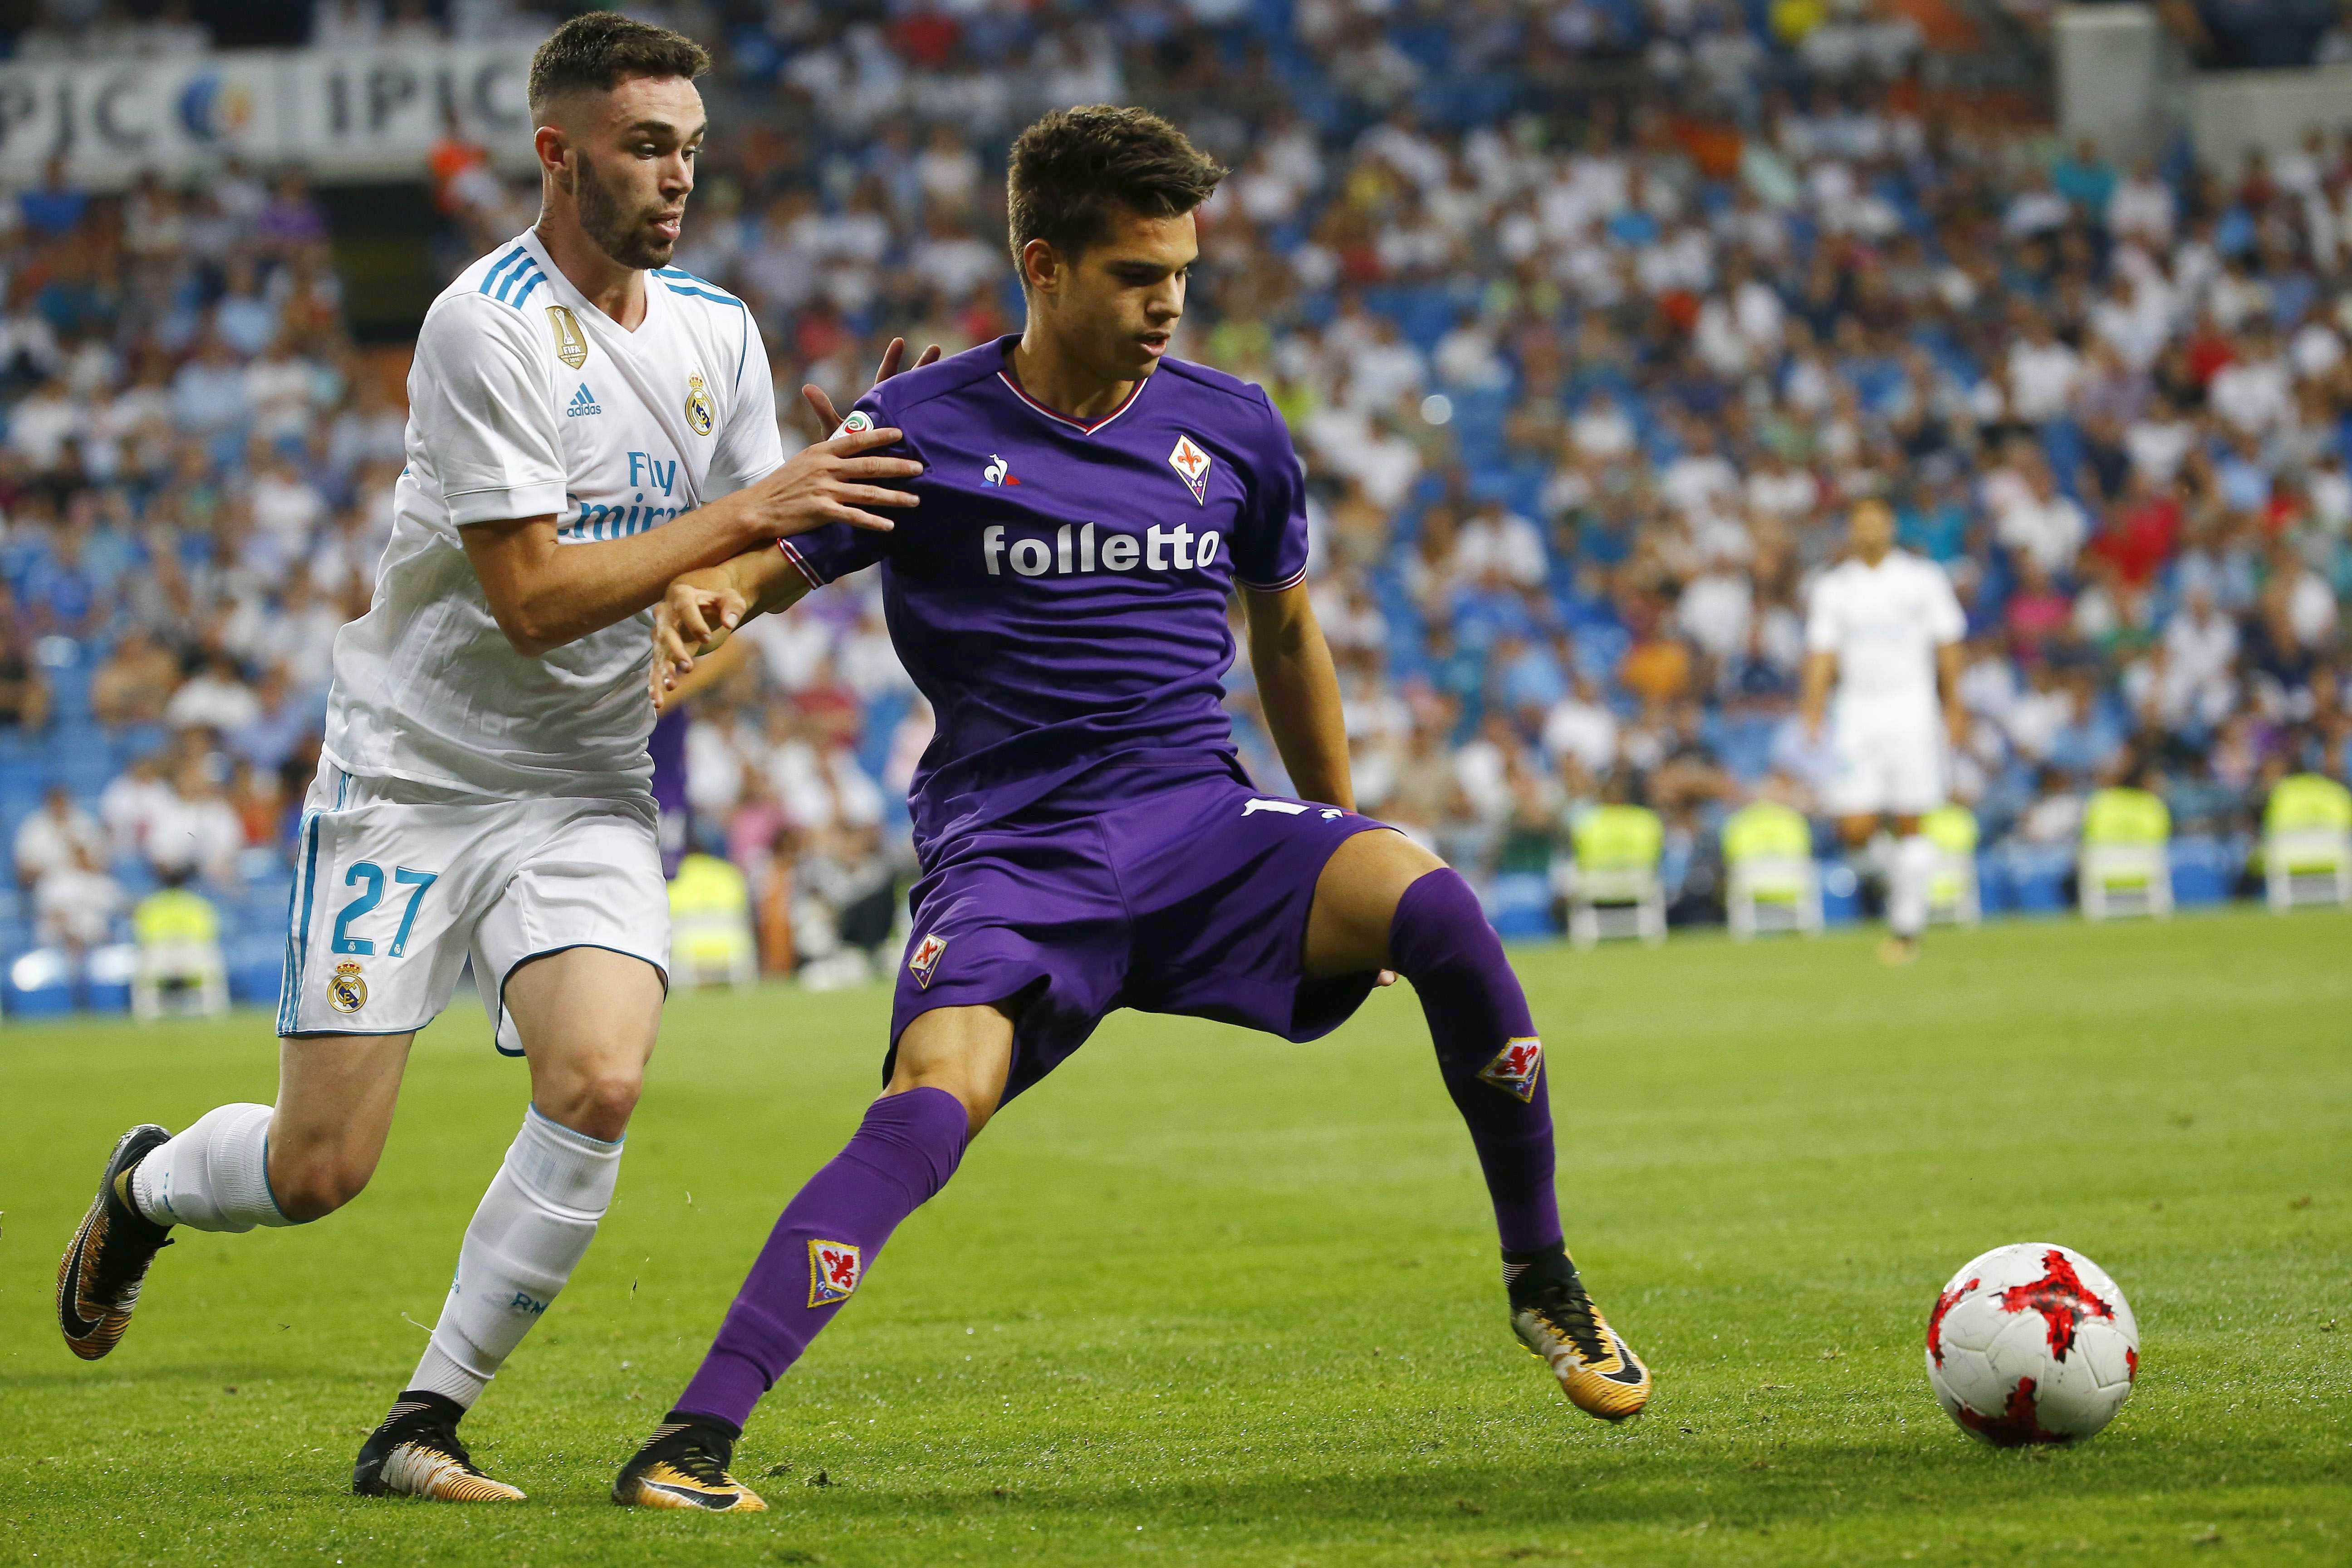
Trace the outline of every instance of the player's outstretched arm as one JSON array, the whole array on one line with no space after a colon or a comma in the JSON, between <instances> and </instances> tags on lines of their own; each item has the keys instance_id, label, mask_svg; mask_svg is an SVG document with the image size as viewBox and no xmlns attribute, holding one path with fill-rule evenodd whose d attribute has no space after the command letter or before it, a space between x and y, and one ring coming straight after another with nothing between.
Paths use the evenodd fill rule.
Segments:
<instances>
[{"instance_id":1,"label":"player's outstretched arm","mask_svg":"<svg viewBox=\"0 0 2352 1568\"><path fill-rule=\"evenodd\" d=\"M772 548L751 552L716 566L688 574L671 584L655 611L654 657L649 678L649 691L657 712L681 695L680 684L698 665L727 644L733 632L754 615L782 611L809 592L806 577L793 567L781 552Z\"/></svg>"},{"instance_id":2,"label":"player's outstretched arm","mask_svg":"<svg viewBox=\"0 0 2352 1568\"><path fill-rule=\"evenodd\" d=\"M1800 712L1809 740L1819 741L1824 725L1829 697L1837 670L1837 658L1834 653L1817 649L1808 652L1801 669Z\"/></svg>"},{"instance_id":3,"label":"player's outstretched arm","mask_svg":"<svg viewBox=\"0 0 2352 1568\"><path fill-rule=\"evenodd\" d=\"M1303 583L1279 590L1242 589L1252 663L1267 725L1299 797L1354 810L1349 758L1337 671Z\"/></svg>"},{"instance_id":4,"label":"player's outstretched arm","mask_svg":"<svg viewBox=\"0 0 2352 1568\"><path fill-rule=\"evenodd\" d=\"M751 552L774 555L772 542L838 522L883 532L894 526L886 516L866 508L912 508L919 498L886 482L919 477L923 466L915 460L873 455L903 437L898 429L844 432L806 448L759 480L655 529L624 538L588 543L562 544L552 515L467 525L460 532L496 620L518 652L534 658L618 622L655 604L679 576Z\"/></svg>"},{"instance_id":5,"label":"player's outstretched arm","mask_svg":"<svg viewBox=\"0 0 2352 1568\"><path fill-rule=\"evenodd\" d=\"M1960 689L1965 660L1963 645L1958 640L1939 643L1936 649L1937 669L1946 726L1951 746L1957 751L1966 747L1969 734L1969 717Z\"/></svg>"}]
</instances>

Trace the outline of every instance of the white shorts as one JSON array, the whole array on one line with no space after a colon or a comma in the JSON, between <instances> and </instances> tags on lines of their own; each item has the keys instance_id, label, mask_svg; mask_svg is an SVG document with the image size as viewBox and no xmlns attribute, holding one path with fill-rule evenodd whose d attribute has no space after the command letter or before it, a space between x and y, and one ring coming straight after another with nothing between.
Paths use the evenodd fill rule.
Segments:
<instances>
[{"instance_id":1,"label":"white shorts","mask_svg":"<svg viewBox=\"0 0 2352 1568\"><path fill-rule=\"evenodd\" d=\"M1944 805L1947 796L1945 739L1937 724L1846 722L1838 724L1832 735L1831 776L1821 793L1824 810L1837 817L1885 815L1900 816L1923 816Z\"/></svg>"},{"instance_id":2,"label":"white shorts","mask_svg":"<svg viewBox=\"0 0 2352 1568\"><path fill-rule=\"evenodd\" d=\"M652 799L559 798L488 801L394 780L354 778L324 760L306 801L299 832L278 1031L280 1036L401 1034L421 1029L446 1007L469 955L499 1051L520 1056L522 1043L503 1006L504 986L515 969L532 959L575 947L600 947L640 958L668 976L669 916Z\"/></svg>"}]
</instances>

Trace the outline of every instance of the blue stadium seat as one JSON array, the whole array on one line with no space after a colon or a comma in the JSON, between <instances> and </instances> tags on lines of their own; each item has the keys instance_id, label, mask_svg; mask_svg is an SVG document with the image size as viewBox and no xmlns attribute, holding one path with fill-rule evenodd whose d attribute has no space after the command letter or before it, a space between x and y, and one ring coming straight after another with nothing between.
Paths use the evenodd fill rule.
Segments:
<instances>
[{"instance_id":1,"label":"blue stadium seat","mask_svg":"<svg viewBox=\"0 0 2352 1568\"><path fill-rule=\"evenodd\" d=\"M1859 921L1863 911L1860 882L1853 870L1840 858L1831 858L1820 861L1821 882L1824 924L1831 926L1850 925Z\"/></svg>"},{"instance_id":2,"label":"blue stadium seat","mask_svg":"<svg viewBox=\"0 0 2352 1568\"><path fill-rule=\"evenodd\" d=\"M164 725L129 725L108 733L107 745L115 768L119 772L138 760L163 750L171 738Z\"/></svg>"},{"instance_id":3,"label":"blue stadium seat","mask_svg":"<svg viewBox=\"0 0 2352 1568\"><path fill-rule=\"evenodd\" d=\"M1986 906L2023 914L2052 914L2068 912L2074 908L2065 886L2074 870L2075 853L2072 845L2039 845L2011 843L1997 847L1979 865L1993 871L1992 884L1999 889L1995 900L1985 900Z\"/></svg>"},{"instance_id":4,"label":"blue stadium seat","mask_svg":"<svg viewBox=\"0 0 2352 1568\"><path fill-rule=\"evenodd\" d=\"M54 949L39 949L21 953L10 962L0 982L0 1013L11 1019L54 1017L69 1014L75 1006L75 977L70 961L63 952Z\"/></svg>"},{"instance_id":5,"label":"blue stadium seat","mask_svg":"<svg viewBox=\"0 0 2352 1568\"><path fill-rule=\"evenodd\" d=\"M224 943L232 1000L243 1004L275 1006L279 998L285 947L282 926L275 937L249 934L232 937Z\"/></svg>"},{"instance_id":6,"label":"blue stadium seat","mask_svg":"<svg viewBox=\"0 0 2352 1568\"><path fill-rule=\"evenodd\" d=\"M84 1004L91 1012L127 1014L131 1007L131 979L137 965L137 949L126 942L120 942L89 952L84 970Z\"/></svg>"},{"instance_id":7,"label":"blue stadium seat","mask_svg":"<svg viewBox=\"0 0 2352 1568\"><path fill-rule=\"evenodd\" d=\"M1508 941L1556 936L1559 931L1551 915L1552 891L1549 877L1538 872L1507 872L1495 878L1483 900L1487 917L1498 934Z\"/></svg>"},{"instance_id":8,"label":"blue stadium seat","mask_svg":"<svg viewBox=\"0 0 2352 1568\"><path fill-rule=\"evenodd\" d=\"M2202 905L2221 903L2230 898L2243 871L2247 858L2246 850L2221 838L2203 836L2176 837L2168 848L2175 905Z\"/></svg>"}]
</instances>

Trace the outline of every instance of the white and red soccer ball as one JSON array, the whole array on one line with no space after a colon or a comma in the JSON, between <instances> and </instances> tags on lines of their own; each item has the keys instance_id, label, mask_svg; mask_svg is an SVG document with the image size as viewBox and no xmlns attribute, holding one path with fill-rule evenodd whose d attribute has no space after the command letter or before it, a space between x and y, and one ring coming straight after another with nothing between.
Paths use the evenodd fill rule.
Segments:
<instances>
[{"instance_id":1,"label":"white and red soccer ball","mask_svg":"<svg viewBox=\"0 0 2352 1568\"><path fill-rule=\"evenodd\" d=\"M2132 1310L2112 1279L2080 1253L2053 1243L2007 1245L1985 1253L1960 1269L1939 1295L1927 1325L1927 1370L1938 1403L1966 1432L1997 1447L2069 1444L2090 1437L2106 1426L2129 1395L2137 1375L2139 1337Z\"/></svg>"}]
</instances>

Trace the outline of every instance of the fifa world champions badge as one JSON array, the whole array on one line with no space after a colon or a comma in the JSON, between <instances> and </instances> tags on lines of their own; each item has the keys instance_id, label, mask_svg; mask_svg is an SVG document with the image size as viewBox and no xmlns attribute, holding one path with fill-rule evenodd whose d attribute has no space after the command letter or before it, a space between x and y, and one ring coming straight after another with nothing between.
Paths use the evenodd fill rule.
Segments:
<instances>
[{"instance_id":1,"label":"fifa world champions badge","mask_svg":"<svg viewBox=\"0 0 2352 1568\"><path fill-rule=\"evenodd\" d=\"M369 990L362 971L362 965L355 962L345 962L338 964L327 985L329 1003L336 1011L346 1014L357 1013L368 1000Z\"/></svg>"},{"instance_id":2,"label":"fifa world champions badge","mask_svg":"<svg viewBox=\"0 0 2352 1568\"><path fill-rule=\"evenodd\" d=\"M1537 1037L1517 1037L1510 1039L1494 1059L1477 1075L1481 1080L1511 1094L1526 1104L1532 1102L1542 1068L1542 1048Z\"/></svg>"},{"instance_id":3,"label":"fifa world champions badge","mask_svg":"<svg viewBox=\"0 0 2352 1568\"><path fill-rule=\"evenodd\" d=\"M583 367L589 356L589 347L576 319L566 306L547 306L547 316L554 342L557 357L574 371Z\"/></svg>"},{"instance_id":4,"label":"fifa world champions badge","mask_svg":"<svg viewBox=\"0 0 2352 1568\"><path fill-rule=\"evenodd\" d=\"M862 1275L861 1249L854 1244L812 1238L808 1243L810 1271L809 1306L813 1308L842 1301L856 1292Z\"/></svg>"},{"instance_id":5,"label":"fifa world champions badge","mask_svg":"<svg viewBox=\"0 0 2352 1568\"><path fill-rule=\"evenodd\" d=\"M921 988L928 989L947 944L947 939L933 933L921 937L909 953L908 966Z\"/></svg>"},{"instance_id":6,"label":"fifa world champions badge","mask_svg":"<svg viewBox=\"0 0 2352 1568\"><path fill-rule=\"evenodd\" d=\"M698 374L688 374L688 388L684 405L686 416L690 427L699 436L709 436L715 422L715 406L705 386L703 377Z\"/></svg>"},{"instance_id":7,"label":"fifa world champions badge","mask_svg":"<svg viewBox=\"0 0 2352 1568\"><path fill-rule=\"evenodd\" d=\"M1181 434L1168 459L1195 498L1197 504L1204 505L1207 480L1213 459L1188 435Z\"/></svg>"}]
</instances>

